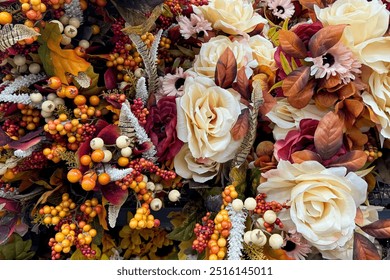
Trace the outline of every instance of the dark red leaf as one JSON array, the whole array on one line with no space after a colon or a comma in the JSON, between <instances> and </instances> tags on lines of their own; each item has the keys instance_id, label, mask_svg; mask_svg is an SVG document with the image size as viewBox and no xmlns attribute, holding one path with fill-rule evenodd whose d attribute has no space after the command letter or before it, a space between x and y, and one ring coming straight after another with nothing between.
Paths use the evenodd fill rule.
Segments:
<instances>
[{"instance_id":1,"label":"dark red leaf","mask_svg":"<svg viewBox=\"0 0 390 280\"><path fill-rule=\"evenodd\" d=\"M301 59L306 58L307 54L307 51L305 46L303 42L298 36L298 35L291 31L285 30L283 30L283 29L279 31L279 42L281 47L284 52L293 57Z\"/></svg>"},{"instance_id":2,"label":"dark red leaf","mask_svg":"<svg viewBox=\"0 0 390 280\"><path fill-rule=\"evenodd\" d=\"M249 109L244 109L240 115L239 116L237 120L231 131L232 136L235 141L237 141L243 138L247 134L249 127Z\"/></svg>"},{"instance_id":3,"label":"dark red leaf","mask_svg":"<svg viewBox=\"0 0 390 280\"><path fill-rule=\"evenodd\" d=\"M307 104L308 105L314 93L315 81L311 79L305 86L302 90L295 94L287 97L288 102L294 107L298 109L304 108Z\"/></svg>"},{"instance_id":4,"label":"dark red leaf","mask_svg":"<svg viewBox=\"0 0 390 280\"><path fill-rule=\"evenodd\" d=\"M252 87L249 80L246 75L245 71L245 67L241 67L238 71L237 75L237 79L236 83L233 84L233 88L238 92L239 92L242 97L246 100L249 100L251 92L252 92Z\"/></svg>"},{"instance_id":5,"label":"dark red leaf","mask_svg":"<svg viewBox=\"0 0 390 280\"><path fill-rule=\"evenodd\" d=\"M120 135L120 128L116 125L114 125L110 124L103 128L97 135L97 137L101 137L106 145L111 145L115 144L116 140Z\"/></svg>"},{"instance_id":6,"label":"dark red leaf","mask_svg":"<svg viewBox=\"0 0 390 280\"><path fill-rule=\"evenodd\" d=\"M15 230L16 224L17 226L18 216L16 215L14 215L8 222L4 224L0 224L0 245L1 245L6 242Z\"/></svg>"},{"instance_id":7,"label":"dark red leaf","mask_svg":"<svg viewBox=\"0 0 390 280\"><path fill-rule=\"evenodd\" d=\"M310 68L306 66L302 66L291 72L283 81L282 88L284 96L288 97L291 96L296 95L305 88L305 87L309 80L310 76Z\"/></svg>"},{"instance_id":8,"label":"dark red leaf","mask_svg":"<svg viewBox=\"0 0 390 280\"><path fill-rule=\"evenodd\" d=\"M329 112L321 119L318 125L314 135L314 143L316 150L320 156L324 159L328 159L337 153L342 145L343 137L343 133L344 123L337 114L333 112Z\"/></svg>"},{"instance_id":9,"label":"dark red leaf","mask_svg":"<svg viewBox=\"0 0 390 280\"><path fill-rule=\"evenodd\" d=\"M4 146L12 141L10 137L0 128L0 146Z\"/></svg>"},{"instance_id":10,"label":"dark red leaf","mask_svg":"<svg viewBox=\"0 0 390 280\"><path fill-rule=\"evenodd\" d=\"M331 167L335 167L337 166L346 167L350 173L358 170L362 168L365 164L367 161L367 155L364 151L360 150L355 150L346 153L338 158L329 165Z\"/></svg>"},{"instance_id":11,"label":"dark red leaf","mask_svg":"<svg viewBox=\"0 0 390 280\"><path fill-rule=\"evenodd\" d=\"M223 88L231 88L237 74L237 63L234 54L230 48L228 47L223 53L218 60L215 72L215 84Z\"/></svg>"},{"instance_id":12,"label":"dark red leaf","mask_svg":"<svg viewBox=\"0 0 390 280\"><path fill-rule=\"evenodd\" d=\"M26 137L24 140L23 137L17 141L16 141L9 143L9 147L12 149L18 149L25 150L39 143L44 137L42 136L37 136L34 138ZM36 134L35 132L32 133ZM28 135L29 134L25 135L28 136ZM41 130L40 132L42 132Z\"/></svg>"},{"instance_id":13,"label":"dark red leaf","mask_svg":"<svg viewBox=\"0 0 390 280\"><path fill-rule=\"evenodd\" d=\"M113 89L117 87L116 76L116 75L113 69L112 68L108 68L105 72L104 74L104 78L105 86L108 90Z\"/></svg>"},{"instance_id":14,"label":"dark red leaf","mask_svg":"<svg viewBox=\"0 0 390 280\"><path fill-rule=\"evenodd\" d=\"M113 182L101 187L101 190L102 194L111 204L116 205L122 205L126 200L128 196L128 191L126 190L122 190L122 188L118 186Z\"/></svg>"},{"instance_id":15,"label":"dark red leaf","mask_svg":"<svg viewBox=\"0 0 390 280\"><path fill-rule=\"evenodd\" d=\"M387 220L378 220L361 228L363 231L372 236L379 239L385 239L390 238L390 219L385 219Z\"/></svg>"},{"instance_id":16,"label":"dark red leaf","mask_svg":"<svg viewBox=\"0 0 390 280\"><path fill-rule=\"evenodd\" d=\"M321 162L322 161L320 156L316 153L312 151L308 150L302 150L304 151L300 151L294 152L291 156L291 157L294 163L301 163L305 161L309 161L309 160Z\"/></svg>"},{"instance_id":17,"label":"dark red leaf","mask_svg":"<svg viewBox=\"0 0 390 280\"><path fill-rule=\"evenodd\" d=\"M323 55L332 47L339 42L346 26L347 25L330 25L325 27L320 30L310 39L309 44L309 50L311 53L312 57L318 57Z\"/></svg>"},{"instance_id":18,"label":"dark red leaf","mask_svg":"<svg viewBox=\"0 0 390 280\"><path fill-rule=\"evenodd\" d=\"M353 259L356 260L381 260L381 258L376 247L368 238L363 235L359 233L355 232L354 234L353 255Z\"/></svg>"},{"instance_id":19,"label":"dark red leaf","mask_svg":"<svg viewBox=\"0 0 390 280\"><path fill-rule=\"evenodd\" d=\"M20 204L18 202L11 200L0 197L0 204L6 203L3 209L8 210L6 211L12 212L19 213L21 209L20 206Z\"/></svg>"}]
</instances>

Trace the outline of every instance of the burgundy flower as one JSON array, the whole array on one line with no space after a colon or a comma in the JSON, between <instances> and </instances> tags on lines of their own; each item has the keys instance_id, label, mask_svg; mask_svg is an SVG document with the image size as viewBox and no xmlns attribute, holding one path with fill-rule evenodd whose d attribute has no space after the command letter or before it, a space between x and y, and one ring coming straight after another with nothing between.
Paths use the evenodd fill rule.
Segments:
<instances>
[{"instance_id":1,"label":"burgundy flower","mask_svg":"<svg viewBox=\"0 0 390 280\"><path fill-rule=\"evenodd\" d=\"M145 129L151 139L157 150L157 156L159 161L162 162L173 159L175 155L179 152L183 144L183 142L177 138L176 130L177 116L175 96L168 96L160 99L156 106L151 107L149 111L150 113L148 117L146 122Z\"/></svg>"}]
</instances>

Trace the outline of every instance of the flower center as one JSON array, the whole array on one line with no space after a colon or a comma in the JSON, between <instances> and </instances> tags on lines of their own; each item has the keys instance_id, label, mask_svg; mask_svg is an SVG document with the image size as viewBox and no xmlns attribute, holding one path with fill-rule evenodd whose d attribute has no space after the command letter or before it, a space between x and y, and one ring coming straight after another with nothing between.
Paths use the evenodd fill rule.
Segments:
<instances>
[{"instance_id":1,"label":"flower center","mask_svg":"<svg viewBox=\"0 0 390 280\"><path fill-rule=\"evenodd\" d=\"M281 14L284 14L285 12L285 10L283 6L278 5L276 8L277 12Z\"/></svg>"},{"instance_id":2,"label":"flower center","mask_svg":"<svg viewBox=\"0 0 390 280\"><path fill-rule=\"evenodd\" d=\"M296 244L293 242L288 240L286 243L286 244L283 248L282 246L283 250L284 250L288 252L289 252L293 251L296 247Z\"/></svg>"},{"instance_id":3,"label":"flower center","mask_svg":"<svg viewBox=\"0 0 390 280\"><path fill-rule=\"evenodd\" d=\"M178 78L175 83L175 87L177 90L181 88L184 84L185 80L184 78Z\"/></svg>"},{"instance_id":4,"label":"flower center","mask_svg":"<svg viewBox=\"0 0 390 280\"><path fill-rule=\"evenodd\" d=\"M335 63L335 59L333 55L329 53L326 54L322 56L323 61L323 65L328 64L329 66L329 67L333 65Z\"/></svg>"}]
</instances>

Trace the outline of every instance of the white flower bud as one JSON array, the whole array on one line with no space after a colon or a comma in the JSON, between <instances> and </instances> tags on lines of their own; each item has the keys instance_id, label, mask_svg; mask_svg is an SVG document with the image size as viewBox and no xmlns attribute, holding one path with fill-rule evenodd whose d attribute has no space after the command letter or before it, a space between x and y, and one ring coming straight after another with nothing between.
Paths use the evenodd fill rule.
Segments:
<instances>
[{"instance_id":1,"label":"white flower bud","mask_svg":"<svg viewBox=\"0 0 390 280\"><path fill-rule=\"evenodd\" d=\"M272 224L276 221L277 217L276 213L272 210L268 210L264 213L263 217L264 221L270 224Z\"/></svg>"},{"instance_id":2,"label":"white flower bud","mask_svg":"<svg viewBox=\"0 0 390 280\"><path fill-rule=\"evenodd\" d=\"M279 234L272 234L269 239L269 244L271 248L276 249L280 249L282 247L283 243L283 237Z\"/></svg>"},{"instance_id":3,"label":"white flower bud","mask_svg":"<svg viewBox=\"0 0 390 280\"><path fill-rule=\"evenodd\" d=\"M161 199L157 198L155 198L151 201L150 206L153 211L159 211L162 207L162 203Z\"/></svg>"},{"instance_id":4,"label":"white flower bud","mask_svg":"<svg viewBox=\"0 0 390 280\"><path fill-rule=\"evenodd\" d=\"M54 111L56 106L55 106L54 102L50 100L47 100L42 103L42 111L48 112L50 113Z\"/></svg>"},{"instance_id":5,"label":"white flower bud","mask_svg":"<svg viewBox=\"0 0 390 280\"><path fill-rule=\"evenodd\" d=\"M266 244L267 240L267 239L263 231L259 229L253 229L251 233L251 240L253 244L260 246L264 246Z\"/></svg>"},{"instance_id":6,"label":"white flower bud","mask_svg":"<svg viewBox=\"0 0 390 280\"><path fill-rule=\"evenodd\" d=\"M257 205L257 204L256 200L252 197L249 197L245 199L244 206L247 210L251 211L255 209Z\"/></svg>"},{"instance_id":7,"label":"white flower bud","mask_svg":"<svg viewBox=\"0 0 390 280\"><path fill-rule=\"evenodd\" d=\"M172 202L176 202L180 199L181 195L179 191L174 189L175 190L171 190L168 195L168 199Z\"/></svg>"},{"instance_id":8,"label":"white flower bud","mask_svg":"<svg viewBox=\"0 0 390 280\"><path fill-rule=\"evenodd\" d=\"M244 205L243 201L240 199L234 199L232 202L232 208L237 212L241 211L243 209Z\"/></svg>"},{"instance_id":9,"label":"white flower bud","mask_svg":"<svg viewBox=\"0 0 390 280\"><path fill-rule=\"evenodd\" d=\"M93 138L90 142L90 145L91 149L95 150L100 149L102 149L104 145L104 143L103 139L99 137L97 137Z\"/></svg>"},{"instance_id":10,"label":"white flower bud","mask_svg":"<svg viewBox=\"0 0 390 280\"><path fill-rule=\"evenodd\" d=\"M130 144L130 138L124 135L119 136L116 140L116 146L120 149L122 149L128 147Z\"/></svg>"}]
</instances>

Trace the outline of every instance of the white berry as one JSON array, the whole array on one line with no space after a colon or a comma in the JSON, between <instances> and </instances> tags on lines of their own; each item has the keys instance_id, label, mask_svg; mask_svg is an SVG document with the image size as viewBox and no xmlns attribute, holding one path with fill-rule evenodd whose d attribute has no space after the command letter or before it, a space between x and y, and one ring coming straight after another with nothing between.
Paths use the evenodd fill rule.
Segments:
<instances>
[{"instance_id":1,"label":"white berry","mask_svg":"<svg viewBox=\"0 0 390 280\"><path fill-rule=\"evenodd\" d=\"M245 233L243 238L245 243L249 245L252 243L251 236L252 231L249 231L245 232Z\"/></svg>"},{"instance_id":2,"label":"white berry","mask_svg":"<svg viewBox=\"0 0 390 280\"><path fill-rule=\"evenodd\" d=\"M28 68L29 72L33 74L38 74L40 72L41 68L40 64L33 62L35 63L31 63Z\"/></svg>"},{"instance_id":3,"label":"white berry","mask_svg":"<svg viewBox=\"0 0 390 280\"><path fill-rule=\"evenodd\" d=\"M42 110L41 112L41 116L45 118L49 118L52 117L52 112L47 112Z\"/></svg>"},{"instance_id":4,"label":"white berry","mask_svg":"<svg viewBox=\"0 0 390 280\"><path fill-rule=\"evenodd\" d=\"M109 150L103 150L104 154L104 158L103 158L102 162L106 163L110 161L112 158L112 152Z\"/></svg>"},{"instance_id":5,"label":"white berry","mask_svg":"<svg viewBox=\"0 0 390 280\"><path fill-rule=\"evenodd\" d=\"M37 92L38 93L34 93L30 94L30 98L33 103L40 103L43 99L43 97L41 93Z\"/></svg>"},{"instance_id":6,"label":"white berry","mask_svg":"<svg viewBox=\"0 0 390 280\"><path fill-rule=\"evenodd\" d=\"M241 211L243 209L244 205L243 201L240 199L234 199L232 202L232 208L237 212Z\"/></svg>"},{"instance_id":7,"label":"white berry","mask_svg":"<svg viewBox=\"0 0 390 280\"><path fill-rule=\"evenodd\" d=\"M155 192L161 192L163 189L163 185L160 183L156 183L155 186Z\"/></svg>"},{"instance_id":8,"label":"white berry","mask_svg":"<svg viewBox=\"0 0 390 280\"><path fill-rule=\"evenodd\" d=\"M49 22L52 23L56 23L58 26L61 34L64 30L64 26L62 22L58 20L53 20Z\"/></svg>"},{"instance_id":9,"label":"white berry","mask_svg":"<svg viewBox=\"0 0 390 280\"><path fill-rule=\"evenodd\" d=\"M64 29L64 34L70 38L73 38L77 35L78 31L77 33L77 28L76 28L72 25L67 25Z\"/></svg>"},{"instance_id":10,"label":"white berry","mask_svg":"<svg viewBox=\"0 0 390 280\"><path fill-rule=\"evenodd\" d=\"M127 148L122 148L121 151L121 155L124 157L130 157L132 153L132 149L129 147L125 147Z\"/></svg>"},{"instance_id":11,"label":"white berry","mask_svg":"<svg viewBox=\"0 0 390 280\"><path fill-rule=\"evenodd\" d=\"M55 100L52 100L56 106L61 105L65 105L65 100L63 98L57 97L55 98L53 99Z\"/></svg>"},{"instance_id":12,"label":"white berry","mask_svg":"<svg viewBox=\"0 0 390 280\"><path fill-rule=\"evenodd\" d=\"M264 221L270 224L272 224L276 221L277 217L276 213L272 210L268 210L264 213L263 217Z\"/></svg>"},{"instance_id":13,"label":"white berry","mask_svg":"<svg viewBox=\"0 0 390 280\"><path fill-rule=\"evenodd\" d=\"M50 112L50 113L54 111L56 106L55 106L54 102L50 100L47 100L42 103L42 110L46 112Z\"/></svg>"},{"instance_id":14,"label":"white berry","mask_svg":"<svg viewBox=\"0 0 390 280\"><path fill-rule=\"evenodd\" d=\"M269 238L269 245L274 249L280 249L283 245L283 237L279 234L272 234Z\"/></svg>"},{"instance_id":15,"label":"white berry","mask_svg":"<svg viewBox=\"0 0 390 280\"><path fill-rule=\"evenodd\" d=\"M155 198L151 201L150 206L153 211L159 211L162 207L162 203L161 199L157 198Z\"/></svg>"},{"instance_id":16,"label":"white berry","mask_svg":"<svg viewBox=\"0 0 390 280\"><path fill-rule=\"evenodd\" d=\"M153 192L156 188L155 184L153 184L155 183L150 181L148 182L147 182L146 186L147 190L152 191Z\"/></svg>"},{"instance_id":17,"label":"white berry","mask_svg":"<svg viewBox=\"0 0 390 280\"><path fill-rule=\"evenodd\" d=\"M17 69L19 73L25 73L28 69L28 65L26 64L22 64L24 65L18 66L18 69Z\"/></svg>"},{"instance_id":18,"label":"white berry","mask_svg":"<svg viewBox=\"0 0 390 280\"><path fill-rule=\"evenodd\" d=\"M263 218L258 218L256 221L256 227L259 228L265 229L264 225L264 221L265 222Z\"/></svg>"},{"instance_id":19,"label":"white berry","mask_svg":"<svg viewBox=\"0 0 390 280\"><path fill-rule=\"evenodd\" d=\"M79 46L83 48L84 49L88 49L90 45L89 41L84 39L79 41Z\"/></svg>"},{"instance_id":20,"label":"white berry","mask_svg":"<svg viewBox=\"0 0 390 280\"><path fill-rule=\"evenodd\" d=\"M55 101L54 100L55 98L59 98L58 97L55 93L51 93L47 95L47 100Z\"/></svg>"},{"instance_id":21,"label":"white berry","mask_svg":"<svg viewBox=\"0 0 390 280\"><path fill-rule=\"evenodd\" d=\"M76 29L80 27L80 21L79 19L75 17L71 17L70 19L69 17L69 21L68 24L76 28Z\"/></svg>"},{"instance_id":22,"label":"white berry","mask_svg":"<svg viewBox=\"0 0 390 280\"><path fill-rule=\"evenodd\" d=\"M252 197L249 197L245 199L244 206L247 210L251 211L255 209L257 205L257 204L256 200Z\"/></svg>"},{"instance_id":23,"label":"white berry","mask_svg":"<svg viewBox=\"0 0 390 280\"><path fill-rule=\"evenodd\" d=\"M95 150L100 149L102 149L104 145L104 143L103 139L99 137L97 137L93 138L90 142L90 145L91 149Z\"/></svg>"},{"instance_id":24,"label":"white berry","mask_svg":"<svg viewBox=\"0 0 390 280\"><path fill-rule=\"evenodd\" d=\"M177 190L171 190L168 195L168 199L172 202L177 202L180 198L181 196L179 191Z\"/></svg>"},{"instance_id":25,"label":"white berry","mask_svg":"<svg viewBox=\"0 0 390 280\"><path fill-rule=\"evenodd\" d=\"M260 246L264 246L267 240L267 239L263 231L259 229L253 229L251 235L251 241L256 245Z\"/></svg>"},{"instance_id":26,"label":"white berry","mask_svg":"<svg viewBox=\"0 0 390 280\"><path fill-rule=\"evenodd\" d=\"M71 42L71 38L64 34L62 34L62 38L60 43L63 45L65 45L65 46L70 44Z\"/></svg>"},{"instance_id":27,"label":"white berry","mask_svg":"<svg viewBox=\"0 0 390 280\"><path fill-rule=\"evenodd\" d=\"M13 60L14 60L15 65L20 66L21 66L25 64L26 64L26 57L23 55L18 54L16 55L15 55Z\"/></svg>"},{"instance_id":28,"label":"white berry","mask_svg":"<svg viewBox=\"0 0 390 280\"><path fill-rule=\"evenodd\" d=\"M128 147L130 144L130 138L124 135L119 136L116 140L116 146L120 149L122 149Z\"/></svg>"},{"instance_id":29,"label":"white berry","mask_svg":"<svg viewBox=\"0 0 390 280\"><path fill-rule=\"evenodd\" d=\"M68 25L69 23L69 17L65 15L64 15L60 17L59 20L63 25Z\"/></svg>"}]
</instances>

